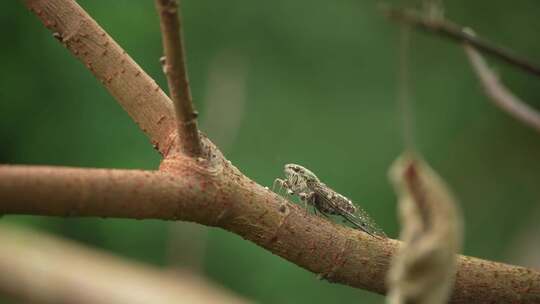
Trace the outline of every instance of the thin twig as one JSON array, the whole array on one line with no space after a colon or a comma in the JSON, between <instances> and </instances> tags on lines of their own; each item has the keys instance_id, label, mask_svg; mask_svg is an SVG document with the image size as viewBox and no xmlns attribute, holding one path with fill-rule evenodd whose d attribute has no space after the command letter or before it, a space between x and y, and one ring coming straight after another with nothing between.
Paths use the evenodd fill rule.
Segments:
<instances>
[{"instance_id":1,"label":"thin twig","mask_svg":"<svg viewBox=\"0 0 540 304\"><path fill-rule=\"evenodd\" d=\"M498 79L477 50L473 47L465 43L464 47L468 58L475 73L479 79L489 100L493 102L498 107L519 121L532 128L536 131L540 133L540 113L536 110L524 102L507 89Z\"/></svg>"},{"instance_id":2,"label":"thin twig","mask_svg":"<svg viewBox=\"0 0 540 304\"><path fill-rule=\"evenodd\" d=\"M400 243L393 240L377 240L363 233L333 224L323 219L305 215L303 211L260 186L246 177L227 161L218 156L222 168L218 171L206 170L189 157L180 159L166 158L161 168L169 172L139 172L134 175L104 170L96 173L91 170L73 169L67 174L56 168L6 166L0 167L0 214L24 214L64 216L72 213L82 216L109 216L129 218L152 218L188 220L211 226L218 226L237 234L302 267L316 273L325 273L333 269L330 280L380 293L385 292L385 276L391 257ZM536 303L540 301L540 273L525 268L472 258L460 256L452 303L465 303L482 302L505 303L509 302ZM77 31L81 25L87 25L88 15L71 0L26 0L26 2L47 26L53 29L62 28L62 35ZM147 108L158 113L168 113L167 109L172 109L169 99L165 97L156 98ZM125 88L136 88L154 83L151 79L145 77L141 83L131 78L122 79ZM108 62L98 56L93 56L99 66L109 64L118 69L120 62ZM132 106L130 116L144 119L145 112ZM99 27L92 22L87 34L92 36ZM340 257L345 266L336 267L334 256ZM161 135L169 129L156 129L156 134ZM117 96L118 101L125 100L125 96ZM100 71L95 76L107 76ZM126 91L117 93L132 96ZM70 49L78 57L75 49Z\"/></svg>"},{"instance_id":3,"label":"thin twig","mask_svg":"<svg viewBox=\"0 0 540 304\"><path fill-rule=\"evenodd\" d=\"M161 29L165 59L163 63L164 71L168 81L170 96L173 101L177 119L179 140L181 151L188 156L195 157L201 156L202 152L202 148L197 126L197 113L194 109L187 75L185 57L185 51L183 45L182 30L181 23L178 12L179 8L176 0L155 0L156 8L160 17Z\"/></svg>"},{"instance_id":4,"label":"thin twig","mask_svg":"<svg viewBox=\"0 0 540 304\"><path fill-rule=\"evenodd\" d=\"M388 18L411 25L419 29L459 42L465 42L473 46L480 51L493 56L512 65L516 66L528 72L540 77L540 67L504 48L496 46L484 39L470 33L463 27L446 20L434 18L425 18L416 12L411 10L399 9L388 7L384 7L383 12Z\"/></svg>"},{"instance_id":5,"label":"thin twig","mask_svg":"<svg viewBox=\"0 0 540 304\"><path fill-rule=\"evenodd\" d=\"M316 274L332 271L332 276L328 280L383 294L386 290L385 278L390 262L401 242L389 239L383 240L374 238L360 231L334 224L324 218L306 215L303 209L288 202L242 175L232 166L224 166L221 173L197 171L191 167L197 161L186 158L167 164L171 173L135 171L19 166L0 166L0 214L25 214L63 216L69 215L132 218L176 219L196 222L210 226L217 226L232 232ZM540 272L520 267L463 256L458 256L457 273L451 303L538 303L540 299ZM338 261L330 257L340 257Z\"/></svg>"}]
</instances>

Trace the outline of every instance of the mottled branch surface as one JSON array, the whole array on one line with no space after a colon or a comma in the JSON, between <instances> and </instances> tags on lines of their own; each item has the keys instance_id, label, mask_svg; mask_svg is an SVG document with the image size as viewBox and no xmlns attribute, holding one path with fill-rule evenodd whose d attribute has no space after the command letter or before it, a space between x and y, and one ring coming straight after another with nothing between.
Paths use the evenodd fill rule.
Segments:
<instances>
[{"instance_id":1,"label":"mottled branch surface","mask_svg":"<svg viewBox=\"0 0 540 304\"><path fill-rule=\"evenodd\" d=\"M376 239L362 232L338 225L319 217L308 215L301 209L244 176L213 150L214 162L197 161L187 157L164 160L161 172L19 166L0 166L0 213L62 216L66 215L135 218L140 219L147 218L191 221L228 230L332 282L342 283L382 294L386 292L385 277L391 259L399 245L398 241ZM540 273L529 269L463 256L458 259L458 271L452 299L452 303L507 303L519 300L523 303L538 303L540 299Z\"/></svg>"},{"instance_id":2,"label":"mottled branch surface","mask_svg":"<svg viewBox=\"0 0 540 304\"><path fill-rule=\"evenodd\" d=\"M410 10L405 10L385 7L383 11L389 18L415 27L421 30L462 43L465 42L482 52L520 68L525 71L540 77L540 66L537 65L519 56L512 51L495 45L488 41L480 37L469 32L463 27L444 19L426 18L414 11Z\"/></svg>"},{"instance_id":3,"label":"mottled branch surface","mask_svg":"<svg viewBox=\"0 0 540 304\"><path fill-rule=\"evenodd\" d=\"M64 45L102 84L132 118L143 132L151 139L153 145L164 155L168 152L174 139L170 133L175 133L176 127L174 111L171 101L152 78L106 33L75 1L59 0L25 0L24 2L27 6L42 22L52 33L54 37Z\"/></svg>"},{"instance_id":4,"label":"mottled branch surface","mask_svg":"<svg viewBox=\"0 0 540 304\"><path fill-rule=\"evenodd\" d=\"M386 292L385 276L392 256L399 245L398 241L376 239L362 232L341 226L315 216L306 216L304 211L246 177L228 162L208 140L203 140L203 158L192 158L178 153L169 153L171 134L176 135L172 103L157 86L83 10L71 0L26 0L27 5L64 43L76 57L91 65L87 66L103 83L137 123L159 146L160 151L166 156L159 171L112 170L18 166L0 166L0 214L25 214L59 216L67 215L132 218L147 218L191 221L228 230L328 280L380 293ZM506 303L510 302L535 303L540 302L540 273L524 268L467 257L459 257L458 272L452 299L453 303ZM128 64L131 73L122 72L123 64Z\"/></svg>"},{"instance_id":5,"label":"mottled branch surface","mask_svg":"<svg viewBox=\"0 0 540 304\"><path fill-rule=\"evenodd\" d=\"M0 224L0 293L24 303L55 303L101 304L120 303L145 304L194 303L198 304L221 303L247 303L247 301L190 273L178 272L173 273L124 259L65 240L42 233L19 228L5 224Z\"/></svg>"},{"instance_id":6,"label":"mottled branch surface","mask_svg":"<svg viewBox=\"0 0 540 304\"><path fill-rule=\"evenodd\" d=\"M174 105L177 120L180 145L180 150L185 154L193 157L197 157L201 155L202 149L197 126L197 114L193 106L186 67L184 46L183 45L182 30L178 4L176 0L156 0L156 8L159 14L165 59L163 66L164 73L167 77L170 94Z\"/></svg>"}]
</instances>

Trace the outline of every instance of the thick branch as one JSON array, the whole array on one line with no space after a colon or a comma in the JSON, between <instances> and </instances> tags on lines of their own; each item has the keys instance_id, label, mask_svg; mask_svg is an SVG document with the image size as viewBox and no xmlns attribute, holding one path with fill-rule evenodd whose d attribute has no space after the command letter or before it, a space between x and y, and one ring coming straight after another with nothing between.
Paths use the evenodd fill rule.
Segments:
<instances>
[{"instance_id":1,"label":"thick branch","mask_svg":"<svg viewBox=\"0 0 540 304\"><path fill-rule=\"evenodd\" d=\"M472 46L465 44L465 50L474 72L480 81L489 100L493 102L498 107L519 121L539 132L540 132L540 113L536 110L525 103L511 92L498 80L496 76L491 70L485 61L477 51Z\"/></svg>"},{"instance_id":2,"label":"thick branch","mask_svg":"<svg viewBox=\"0 0 540 304\"><path fill-rule=\"evenodd\" d=\"M198 221L208 217L208 212L201 212L187 206L204 198L211 201L210 197L203 198L192 185L199 182L188 176L181 179L159 171L72 168L62 167L16 166L0 166L0 213L28 213L45 214L57 216L87 216L133 218L139 219L150 218L159 218L172 220L180 216Z\"/></svg>"},{"instance_id":3,"label":"thick branch","mask_svg":"<svg viewBox=\"0 0 540 304\"><path fill-rule=\"evenodd\" d=\"M493 56L512 65L516 66L528 72L540 77L540 67L518 56L511 51L494 45L488 41L470 33L463 27L445 20L430 18L425 18L413 11L390 8L384 8L384 13L390 18L403 23L411 25L419 29L459 42L465 42L473 46L480 51Z\"/></svg>"},{"instance_id":4,"label":"thick branch","mask_svg":"<svg viewBox=\"0 0 540 304\"><path fill-rule=\"evenodd\" d=\"M165 57L164 68L164 72L167 77L171 98L173 101L177 119L179 140L181 150L184 154L195 157L201 156L202 152L201 142L199 137L197 125L197 113L194 109L187 75L185 57L185 51L183 45L181 22L179 18L178 7L176 0L156 0L156 7L160 17L163 46Z\"/></svg>"},{"instance_id":5,"label":"thick branch","mask_svg":"<svg viewBox=\"0 0 540 304\"><path fill-rule=\"evenodd\" d=\"M29 214L63 216L67 215L136 218L180 219L223 228L239 235L300 266L329 280L380 293L385 293L385 277L391 258L399 245L398 241L376 239L362 232L334 224L325 219L314 216L306 216L303 210L250 180L226 162L210 164L187 158L165 160L161 169L170 173L135 171L15 166L0 166L0 213L11 214ZM540 273L525 268L468 257L460 255L452 303L506 303L518 301L522 303L537 303L540 299Z\"/></svg>"},{"instance_id":6,"label":"thick branch","mask_svg":"<svg viewBox=\"0 0 540 304\"><path fill-rule=\"evenodd\" d=\"M163 170L170 173L119 170L79 169L40 167L0 167L0 213L11 214L66 215L139 218L180 219L225 228L329 280L381 293L385 292L384 281L389 262L399 243L393 240L379 240L357 231L333 224L323 219L304 215L303 211L248 179L213 150L209 155L215 155L212 162L181 157L166 159L162 166ZM155 84L73 0L26 0L27 4L69 49L92 70L131 115L160 147L162 153L167 154L169 133L175 131L171 103ZM532 303L540 301L540 274L524 268L460 256L456 284L452 301L456 303L470 303L487 302L500 303L513 302ZM116 77L129 72L129 77Z\"/></svg>"},{"instance_id":7,"label":"thick branch","mask_svg":"<svg viewBox=\"0 0 540 304\"><path fill-rule=\"evenodd\" d=\"M0 293L22 301L34 303L75 303L84 304L129 303L155 303L159 304L172 303L247 303L244 300L227 292L192 274L167 272L148 266L112 256L74 243L41 233L28 231L0 223Z\"/></svg>"},{"instance_id":8,"label":"thick branch","mask_svg":"<svg viewBox=\"0 0 540 304\"><path fill-rule=\"evenodd\" d=\"M117 43L75 2L71 0L24 0L25 4L44 24L65 47L86 66L128 113L139 126L150 138L157 149L163 154L167 154L171 144L171 133L175 132L175 120L172 104L170 100L153 79L149 77Z\"/></svg>"}]
</instances>

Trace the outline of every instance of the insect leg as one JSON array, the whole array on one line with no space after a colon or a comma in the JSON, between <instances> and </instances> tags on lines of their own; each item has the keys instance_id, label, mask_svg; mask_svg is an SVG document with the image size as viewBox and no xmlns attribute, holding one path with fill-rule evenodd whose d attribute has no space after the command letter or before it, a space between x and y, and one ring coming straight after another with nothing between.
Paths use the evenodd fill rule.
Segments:
<instances>
[{"instance_id":1,"label":"insect leg","mask_svg":"<svg viewBox=\"0 0 540 304\"><path fill-rule=\"evenodd\" d=\"M280 179L281 178L276 178L273 183L272 187L272 191L275 192L276 184L280 185L279 186L278 194L284 188L289 189L289 187L286 180Z\"/></svg>"},{"instance_id":2,"label":"insect leg","mask_svg":"<svg viewBox=\"0 0 540 304\"><path fill-rule=\"evenodd\" d=\"M321 211L316 208L315 209L316 211L317 209L319 213L323 216L328 219L329 217L325 212Z\"/></svg>"},{"instance_id":3,"label":"insect leg","mask_svg":"<svg viewBox=\"0 0 540 304\"><path fill-rule=\"evenodd\" d=\"M305 216L309 215L308 214L308 206L309 194L302 192L303 193L299 193L298 195L300 199L303 203L305 211Z\"/></svg>"},{"instance_id":4,"label":"insect leg","mask_svg":"<svg viewBox=\"0 0 540 304\"><path fill-rule=\"evenodd\" d=\"M272 186L272 191L274 191L276 187L276 184L279 184L281 188L283 182L285 182L282 179L278 178L276 178L273 183Z\"/></svg>"},{"instance_id":5,"label":"insect leg","mask_svg":"<svg viewBox=\"0 0 540 304\"><path fill-rule=\"evenodd\" d=\"M327 218L328 218L326 214L319 210L317 209L319 208L314 207L314 214L318 216L321 215Z\"/></svg>"}]
</instances>

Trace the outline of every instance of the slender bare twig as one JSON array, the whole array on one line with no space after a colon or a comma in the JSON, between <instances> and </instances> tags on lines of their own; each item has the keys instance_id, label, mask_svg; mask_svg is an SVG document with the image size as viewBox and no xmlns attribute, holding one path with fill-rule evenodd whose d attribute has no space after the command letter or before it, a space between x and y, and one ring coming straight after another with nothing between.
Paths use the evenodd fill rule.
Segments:
<instances>
[{"instance_id":1,"label":"slender bare twig","mask_svg":"<svg viewBox=\"0 0 540 304\"><path fill-rule=\"evenodd\" d=\"M512 65L516 66L528 72L540 77L540 67L525 59L521 58L508 49L496 46L488 41L470 33L463 27L453 23L447 20L443 20L435 18L425 18L414 11L410 10L399 9L388 7L383 7L383 13L391 19L411 25L419 29L459 42L465 42L473 46L480 51L493 56Z\"/></svg>"},{"instance_id":2,"label":"slender bare twig","mask_svg":"<svg viewBox=\"0 0 540 304\"><path fill-rule=\"evenodd\" d=\"M380 293L386 293L385 277L391 259L400 243L392 239L384 240L376 239L362 232L334 224L320 217L306 216L303 210L248 179L223 159L217 170L209 170L196 166L197 161L187 157L177 160L167 160L162 167L168 173L160 172L39 167L27 166L0 166L0 214L26 214L64 216L68 215L133 218L176 219L196 222L210 226L217 226L237 234L302 267L332 281ZM463 256L459 256L457 267L458 271L452 297L452 303L511 303L519 300L523 303L537 303L540 299L540 272L520 267Z\"/></svg>"},{"instance_id":3,"label":"slender bare twig","mask_svg":"<svg viewBox=\"0 0 540 304\"><path fill-rule=\"evenodd\" d=\"M194 109L187 75L185 57L185 51L183 45L182 30L178 5L176 0L156 0L156 8L160 17L161 30L165 57L164 68L164 72L167 77L171 99L173 100L177 121L181 152L189 156L194 157L202 156L202 148L197 126L197 113Z\"/></svg>"},{"instance_id":4,"label":"slender bare twig","mask_svg":"<svg viewBox=\"0 0 540 304\"><path fill-rule=\"evenodd\" d=\"M495 74L491 70L478 51L473 47L465 43L464 47L468 58L474 71L481 83L488 98L498 107L519 121L532 128L536 131L540 133L540 113L536 110L525 103L511 92L500 82Z\"/></svg>"},{"instance_id":5,"label":"slender bare twig","mask_svg":"<svg viewBox=\"0 0 540 304\"><path fill-rule=\"evenodd\" d=\"M170 139L171 132L175 132L175 124L174 113L171 101L155 82L133 60L75 1L55 0L25 0L24 2L63 45L92 72L137 124L150 138L154 146L164 155L169 151L172 143Z\"/></svg>"},{"instance_id":6,"label":"slender bare twig","mask_svg":"<svg viewBox=\"0 0 540 304\"><path fill-rule=\"evenodd\" d=\"M0 294L7 295L24 303L65 303L94 304L117 303L154 303L158 304L175 303L195 303L199 304L218 303L247 303L247 301L193 274L179 272L174 274L156 268L113 256L75 243L35 231L31 231L6 224L0 224Z\"/></svg>"}]
</instances>

